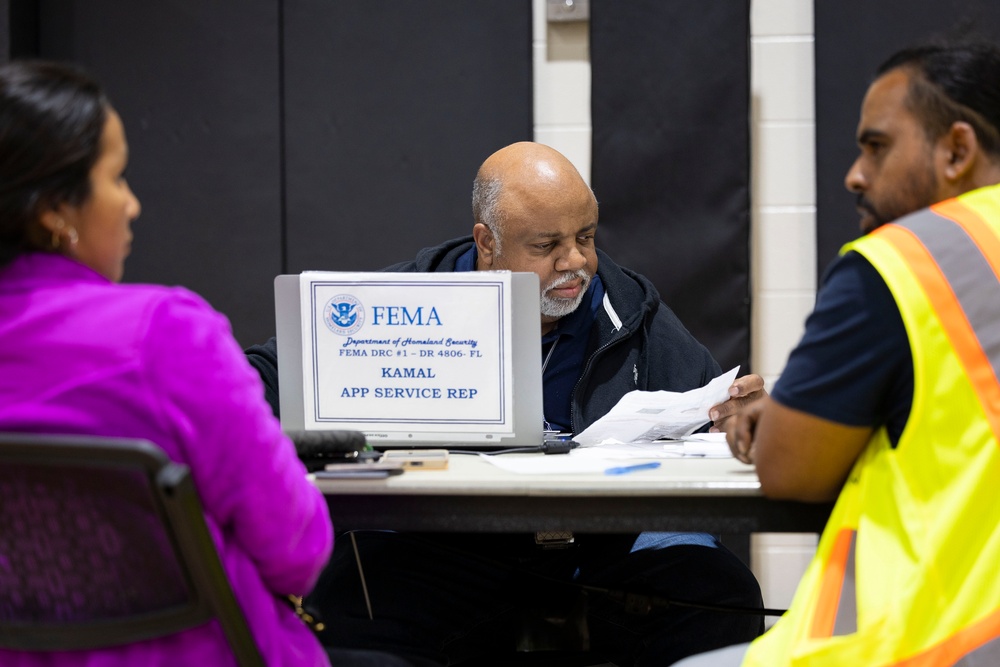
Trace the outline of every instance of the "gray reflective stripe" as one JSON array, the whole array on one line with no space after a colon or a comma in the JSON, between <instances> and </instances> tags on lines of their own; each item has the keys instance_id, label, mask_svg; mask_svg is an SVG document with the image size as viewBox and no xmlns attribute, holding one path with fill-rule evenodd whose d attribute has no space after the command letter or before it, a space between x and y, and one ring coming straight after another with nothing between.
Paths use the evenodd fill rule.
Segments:
<instances>
[{"instance_id":1,"label":"gray reflective stripe","mask_svg":"<svg viewBox=\"0 0 1000 667\"><path fill-rule=\"evenodd\" d=\"M851 535L851 542L845 564L845 569L833 632L834 636L851 634L857 632L857 610L855 572L856 531Z\"/></svg>"},{"instance_id":2,"label":"gray reflective stripe","mask_svg":"<svg viewBox=\"0 0 1000 667\"><path fill-rule=\"evenodd\" d=\"M955 667L995 667L1000 664L1000 638L995 638L968 653L955 663Z\"/></svg>"},{"instance_id":3,"label":"gray reflective stripe","mask_svg":"<svg viewBox=\"0 0 1000 667\"><path fill-rule=\"evenodd\" d=\"M1000 378L1000 328L997 321L997 315L1000 311L1000 286L991 267L978 247L960 224L925 209L896 223L912 231L929 250L951 286L977 337L980 344L991 364L995 377Z\"/></svg>"}]
</instances>

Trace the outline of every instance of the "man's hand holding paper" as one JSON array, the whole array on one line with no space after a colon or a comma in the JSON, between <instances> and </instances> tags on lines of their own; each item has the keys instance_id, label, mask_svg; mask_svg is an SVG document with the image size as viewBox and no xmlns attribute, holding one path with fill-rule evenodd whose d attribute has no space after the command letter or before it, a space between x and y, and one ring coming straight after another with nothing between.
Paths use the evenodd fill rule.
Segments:
<instances>
[{"instance_id":1,"label":"man's hand holding paper","mask_svg":"<svg viewBox=\"0 0 1000 667\"><path fill-rule=\"evenodd\" d=\"M736 414L751 404L767 396L762 376L751 374L736 379L729 389L729 400L724 401L712 407L709 413L709 417L713 423L710 432L727 432L734 426Z\"/></svg>"},{"instance_id":2,"label":"man's hand holding paper","mask_svg":"<svg viewBox=\"0 0 1000 667\"><path fill-rule=\"evenodd\" d=\"M609 413L573 438L582 445L596 445L608 443L649 442L656 440L680 438L690 434L710 421L709 411L720 412L724 403L729 400L734 388L745 401L754 400L763 392L763 380L757 376L749 376L736 380L739 366L715 378L703 387L685 392L651 391L632 391L625 395ZM738 404L733 410L722 416L723 420L740 408Z\"/></svg>"}]
</instances>

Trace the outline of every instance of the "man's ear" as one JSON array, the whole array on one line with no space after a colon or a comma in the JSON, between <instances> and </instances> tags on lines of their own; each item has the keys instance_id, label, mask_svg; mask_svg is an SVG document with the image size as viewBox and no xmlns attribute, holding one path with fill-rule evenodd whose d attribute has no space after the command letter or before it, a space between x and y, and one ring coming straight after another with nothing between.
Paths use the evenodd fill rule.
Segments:
<instances>
[{"instance_id":1,"label":"man's ear","mask_svg":"<svg viewBox=\"0 0 1000 667\"><path fill-rule=\"evenodd\" d=\"M473 236L476 246L479 263L485 268L490 268L493 264L495 255L494 250L494 246L495 240L492 233L486 225L482 223L476 223L473 228Z\"/></svg>"},{"instance_id":2,"label":"man's ear","mask_svg":"<svg viewBox=\"0 0 1000 667\"><path fill-rule=\"evenodd\" d=\"M944 153L944 161L942 173L947 181L954 183L961 181L969 175L981 150L974 130L969 123L962 121L955 121L939 141L939 145Z\"/></svg>"}]
</instances>

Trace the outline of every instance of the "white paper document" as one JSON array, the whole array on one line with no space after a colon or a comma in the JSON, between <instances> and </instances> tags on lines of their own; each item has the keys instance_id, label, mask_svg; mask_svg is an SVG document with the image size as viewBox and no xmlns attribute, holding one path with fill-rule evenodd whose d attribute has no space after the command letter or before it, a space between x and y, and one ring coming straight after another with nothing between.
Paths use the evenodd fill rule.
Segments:
<instances>
[{"instance_id":1,"label":"white paper document","mask_svg":"<svg viewBox=\"0 0 1000 667\"><path fill-rule=\"evenodd\" d=\"M695 433L676 440L660 440L652 442L606 443L596 446L582 446L570 452L570 457L583 458L592 458L606 460L625 459L678 458L731 458L732 454L724 433Z\"/></svg>"},{"instance_id":2,"label":"white paper document","mask_svg":"<svg viewBox=\"0 0 1000 667\"><path fill-rule=\"evenodd\" d=\"M520 474L563 474L602 473L615 464L613 462L602 458L579 458L563 455L547 456L535 454L527 454L523 455L513 454L495 455L479 454L482 458L500 469Z\"/></svg>"},{"instance_id":3,"label":"white paper document","mask_svg":"<svg viewBox=\"0 0 1000 667\"><path fill-rule=\"evenodd\" d=\"M660 440L680 439L691 434L696 430L710 421L708 414L710 408L729 399L729 390L739 370L738 366L728 372L715 378L703 387L685 392L651 391L636 390L625 394L610 412L573 438L583 446L649 442Z\"/></svg>"}]
</instances>

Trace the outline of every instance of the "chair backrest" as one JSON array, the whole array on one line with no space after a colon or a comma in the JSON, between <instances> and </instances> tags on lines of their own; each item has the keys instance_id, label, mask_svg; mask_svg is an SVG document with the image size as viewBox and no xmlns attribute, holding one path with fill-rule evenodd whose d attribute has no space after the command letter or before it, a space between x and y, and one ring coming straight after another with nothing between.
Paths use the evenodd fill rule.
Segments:
<instances>
[{"instance_id":1,"label":"chair backrest","mask_svg":"<svg viewBox=\"0 0 1000 667\"><path fill-rule=\"evenodd\" d=\"M80 436L56 436L0 433L0 648L29 651L74 650L107 647L168 635L218 619L239 665L263 665L263 661L219 559L187 466L171 462L156 445L142 440Z\"/></svg>"}]
</instances>

